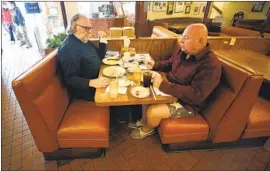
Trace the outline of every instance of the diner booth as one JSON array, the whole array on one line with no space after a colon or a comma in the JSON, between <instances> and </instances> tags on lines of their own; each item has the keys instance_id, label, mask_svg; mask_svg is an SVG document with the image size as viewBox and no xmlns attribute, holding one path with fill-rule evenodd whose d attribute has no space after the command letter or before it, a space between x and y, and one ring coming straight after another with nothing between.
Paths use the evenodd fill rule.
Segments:
<instances>
[{"instance_id":1,"label":"diner booth","mask_svg":"<svg viewBox=\"0 0 270 171\"><path fill-rule=\"evenodd\" d=\"M31 62L26 57L36 57L31 53L27 52L24 56L15 55L10 58L5 57L2 83L4 94L2 98L3 102L2 131L2 162L5 166L1 170L187 170L261 170L270 168L270 26L270 2L199 2L183 1L176 2L146 1L126 2L59 2L57 8L62 10L57 13L58 19L62 17L65 28L74 14L80 12L90 17L91 26L84 28L92 33L91 42L94 46L99 47L99 31L104 31L107 35L107 50L105 58L101 60L101 65L98 76L110 78L109 85L104 88L97 88L94 97L94 101L89 101L73 98L64 84L56 65L58 49L50 49L48 54L42 55ZM221 80L214 90L207 98L205 107L198 113L191 117L184 117L163 119L153 135L140 140L132 138L128 121L132 120L131 111L140 117L145 110L144 105L161 104L167 104L177 102L178 98L161 91L153 85L152 78L158 72L146 69L147 60L161 61L166 60L180 51L180 42L183 33L187 26L196 23L204 24L208 30L208 42L221 64ZM118 123L115 118L121 116L130 119L125 123ZM159 72L163 79L167 80L167 73ZM94 10L96 5L98 12L89 13L88 9ZM130 106L137 106L140 110L130 109ZM54 9L54 3L50 3L50 9ZM117 106L121 110L112 110ZM129 108L128 113L123 106ZM47 12L54 13L55 9ZM17 61L13 66L12 60ZM17 68L14 72L12 67ZM243 19L243 10L245 14Z\"/></svg>"},{"instance_id":2,"label":"diner booth","mask_svg":"<svg viewBox=\"0 0 270 171\"><path fill-rule=\"evenodd\" d=\"M185 118L163 119L160 125L157 129L157 133L160 139L160 147L167 152L190 150L225 149L225 148L244 147L262 146L270 136L270 124L269 101L258 95L263 83L269 81L269 70L257 70L247 65L243 65L229 56L237 55L240 59L242 55L248 55L258 58L267 59L261 54L266 54L270 46L270 39L256 38L238 38L233 46L226 43L230 41L232 37L213 38L209 37L209 42L213 50L217 55L222 65L222 74L220 83L208 99L207 106L193 117ZM39 151L43 153L46 160L92 157L92 158L104 156L110 145L109 136L110 128L109 124L110 119L109 106L138 105L148 104L169 103L177 101L175 97L150 92L148 96L141 98L137 97L131 92L136 85L129 85L125 92L114 97L104 88L97 89L94 102L75 99L71 99L66 89L61 83L55 61L57 53L57 48L27 71L15 79L12 84L15 93ZM149 54L151 58L157 61L168 59L174 53L179 51L180 46L178 37L149 37L130 39L130 46L135 54ZM124 43L123 39L108 39L107 51L118 51L121 58L124 54L123 49ZM99 76L111 76L103 70L113 67L103 62ZM124 67L123 72L118 75L112 75L117 78L128 73ZM93 44L98 45L98 40L92 40ZM116 69L110 72L114 73L120 71ZM166 73L162 73L164 79L166 79ZM257 65L251 62L250 65Z\"/></svg>"}]
</instances>

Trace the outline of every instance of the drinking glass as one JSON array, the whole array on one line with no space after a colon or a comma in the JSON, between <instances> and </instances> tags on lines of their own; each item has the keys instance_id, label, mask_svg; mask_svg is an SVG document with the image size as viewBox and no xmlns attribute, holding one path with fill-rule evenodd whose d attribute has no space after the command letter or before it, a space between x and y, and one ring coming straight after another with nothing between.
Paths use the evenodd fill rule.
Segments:
<instances>
[{"instance_id":1,"label":"drinking glass","mask_svg":"<svg viewBox=\"0 0 270 171\"><path fill-rule=\"evenodd\" d=\"M143 86L146 87L150 87L151 82L152 78L152 72L148 71L144 71L143 74Z\"/></svg>"},{"instance_id":2,"label":"drinking glass","mask_svg":"<svg viewBox=\"0 0 270 171\"><path fill-rule=\"evenodd\" d=\"M112 99L113 98L117 98L118 96L118 80L116 79L112 79L109 83L109 91L110 89L109 94Z\"/></svg>"}]
</instances>

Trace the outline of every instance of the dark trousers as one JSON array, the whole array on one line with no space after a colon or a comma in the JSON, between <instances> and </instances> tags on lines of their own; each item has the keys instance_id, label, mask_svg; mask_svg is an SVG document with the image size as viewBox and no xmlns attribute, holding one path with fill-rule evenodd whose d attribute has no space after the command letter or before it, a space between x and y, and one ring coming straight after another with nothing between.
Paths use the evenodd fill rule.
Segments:
<instances>
[{"instance_id":1,"label":"dark trousers","mask_svg":"<svg viewBox=\"0 0 270 171\"><path fill-rule=\"evenodd\" d=\"M128 106L112 106L110 107L111 119L113 121L118 120L122 120L130 122L134 122L141 119L142 115L142 106L140 105L130 105Z\"/></svg>"},{"instance_id":2,"label":"dark trousers","mask_svg":"<svg viewBox=\"0 0 270 171\"><path fill-rule=\"evenodd\" d=\"M13 32L13 27L11 23L8 28L9 29L10 39L11 41L15 41L15 40Z\"/></svg>"}]
</instances>

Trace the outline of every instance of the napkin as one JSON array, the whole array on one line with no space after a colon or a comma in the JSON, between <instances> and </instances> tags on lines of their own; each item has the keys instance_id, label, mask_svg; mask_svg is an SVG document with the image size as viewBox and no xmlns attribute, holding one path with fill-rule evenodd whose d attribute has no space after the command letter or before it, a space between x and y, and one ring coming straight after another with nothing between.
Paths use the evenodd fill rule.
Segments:
<instances>
[{"instance_id":1,"label":"napkin","mask_svg":"<svg viewBox=\"0 0 270 171\"><path fill-rule=\"evenodd\" d=\"M156 95L167 96L172 96L170 95L165 93L159 90L158 88L154 87L153 87Z\"/></svg>"},{"instance_id":2,"label":"napkin","mask_svg":"<svg viewBox=\"0 0 270 171\"><path fill-rule=\"evenodd\" d=\"M127 90L127 87L118 87L118 94L126 94ZM109 87L108 85L105 91L105 93L109 93L110 91Z\"/></svg>"}]
</instances>

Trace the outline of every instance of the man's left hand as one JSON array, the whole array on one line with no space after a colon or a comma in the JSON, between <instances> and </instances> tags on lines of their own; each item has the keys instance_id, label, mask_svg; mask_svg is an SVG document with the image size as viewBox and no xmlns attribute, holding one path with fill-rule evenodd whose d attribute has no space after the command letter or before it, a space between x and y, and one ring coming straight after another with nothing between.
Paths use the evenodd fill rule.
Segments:
<instances>
[{"instance_id":1,"label":"man's left hand","mask_svg":"<svg viewBox=\"0 0 270 171\"><path fill-rule=\"evenodd\" d=\"M98 37L101 38L106 38L106 33L103 31L98 31Z\"/></svg>"},{"instance_id":2,"label":"man's left hand","mask_svg":"<svg viewBox=\"0 0 270 171\"><path fill-rule=\"evenodd\" d=\"M160 74L159 73L155 73L153 77L153 85L154 87L159 88L163 80Z\"/></svg>"}]
</instances>

